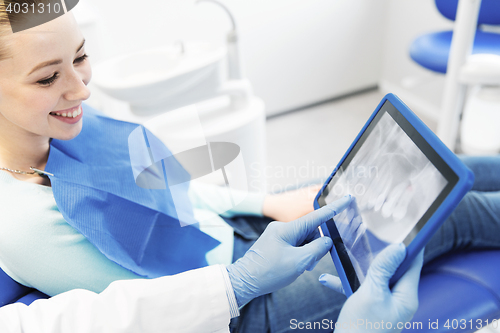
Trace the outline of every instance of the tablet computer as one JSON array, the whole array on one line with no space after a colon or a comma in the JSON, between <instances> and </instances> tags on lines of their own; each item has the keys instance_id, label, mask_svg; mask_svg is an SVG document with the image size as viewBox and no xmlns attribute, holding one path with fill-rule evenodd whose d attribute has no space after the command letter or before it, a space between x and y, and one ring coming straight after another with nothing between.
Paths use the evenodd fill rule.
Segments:
<instances>
[{"instance_id":1,"label":"tablet computer","mask_svg":"<svg viewBox=\"0 0 500 333\"><path fill-rule=\"evenodd\" d=\"M388 94L382 100L324 185L316 197L314 205L317 209L350 193L353 199L346 210L321 226L324 233L332 238L334 244L330 252L347 296L356 291L364 280L370 265L377 254L392 243L405 243L407 251L406 257L391 280L391 287L406 270L417 255L471 187L474 179L473 174L405 104L393 94Z\"/></svg>"}]
</instances>

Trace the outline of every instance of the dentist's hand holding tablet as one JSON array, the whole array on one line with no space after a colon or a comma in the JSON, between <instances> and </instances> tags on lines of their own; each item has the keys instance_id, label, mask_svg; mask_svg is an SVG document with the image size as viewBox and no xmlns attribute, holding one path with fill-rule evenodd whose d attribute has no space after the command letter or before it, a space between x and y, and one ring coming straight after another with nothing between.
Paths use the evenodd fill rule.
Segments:
<instances>
[{"instance_id":1,"label":"dentist's hand holding tablet","mask_svg":"<svg viewBox=\"0 0 500 333\"><path fill-rule=\"evenodd\" d=\"M389 281L405 258L406 252L405 247L402 243L390 245L377 255L370 267L366 278L360 287L347 301L344 305L337 320L338 326L337 332L356 332L360 333L369 332L401 332L405 323L410 322L418 308L418 286L423 260L423 250L415 259L410 267L392 288L389 287ZM328 274L322 274L319 279L322 284L341 293L345 293L339 278Z\"/></svg>"}]
</instances>

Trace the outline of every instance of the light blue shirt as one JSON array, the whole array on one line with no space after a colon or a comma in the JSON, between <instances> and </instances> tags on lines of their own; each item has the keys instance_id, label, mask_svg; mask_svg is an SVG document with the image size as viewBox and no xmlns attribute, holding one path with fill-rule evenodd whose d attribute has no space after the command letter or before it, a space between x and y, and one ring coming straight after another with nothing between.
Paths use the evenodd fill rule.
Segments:
<instances>
[{"instance_id":1,"label":"light blue shirt","mask_svg":"<svg viewBox=\"0 0 500 333\"><path fill-rule=\"evenodd\" d=\"M19 181L6 172L0 171L0 267L12 278L23 285L35 288L51 296L73 289L82 288L101 293L111 282L117 280L138 278L140 277L107 258L80 233L65 221L58 209L50 187ZM235 193L246 197L241 203L227 211L228 189L216 186L192 183L189 194L193 204L195 217L200 221L200 229L222 243L207 254L208 264L231 264L233 250L233 230L218 214L228 217L240 214L249 215L262 215L262 207L265 195L261 193Z\"/></svg>"}]
</instances>

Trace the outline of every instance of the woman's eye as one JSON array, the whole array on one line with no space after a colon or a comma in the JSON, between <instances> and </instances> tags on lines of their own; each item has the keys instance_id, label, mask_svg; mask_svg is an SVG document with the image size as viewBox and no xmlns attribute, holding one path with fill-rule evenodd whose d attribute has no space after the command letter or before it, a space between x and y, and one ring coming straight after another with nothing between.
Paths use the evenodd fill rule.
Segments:
<instances>
[{"instance_id":1,"label":"woman's eye","mask_svg":"<svg viewBox=\"0 0 500 333\"><path fill-rule=\"evenodd\" d=\"M43 86L49 86L59 77L59 73L57 72L56 72L49 78L38 81L36 82L39 84ZM74 62L78 64L84 62L88 57L88 55L86 54L82 55L82 56L75 59Z\"/></svg>"},{"instance_id":2,"label":"woman's eye","mask_svg":"<svg viewBox=\"0 0 500 333\"><path fill-rule=\"evenodd\" d=\"M36 82L39 83L41 85L45 86L49 86L58 78L59 74L56 72L55 72L52 77L38 81Z\"/></svg>"},{"instance_id":3,"label":"woman's eye","mask_svg":"<svg viewBox=\"0 0 500 333\"><path fill-rule=\"evenodd\" d=\"M89 55L85 54L84 55L74 60L74 63L80 63L84 61L89 57L87 56Z\"/></svg>"}]
</instances>

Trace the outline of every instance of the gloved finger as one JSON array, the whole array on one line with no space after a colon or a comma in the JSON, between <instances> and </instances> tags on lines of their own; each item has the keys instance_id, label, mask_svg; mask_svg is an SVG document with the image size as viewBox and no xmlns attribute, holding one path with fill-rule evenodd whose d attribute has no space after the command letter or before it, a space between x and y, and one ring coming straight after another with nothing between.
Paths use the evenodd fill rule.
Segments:
<instances>
[{"instance_id":1,"label":"gloved finger","mask_svg":"<svg viewBox=\"0 0 500 333\"><path fill-rule=\"evenodd\" d=\"M298 272L302 273L306 270L312 270L316 265L319 260L332 248L333 242L330 237L321 237L303 246L296 249L299 254L297 257L300 258L297 267Z\"/></svg>"},{"instance_id":2,"label":"gloved finger","mask_svg":"<svg viewBox=\"0 0 500 333\"><path fill-rule=\"evenodd\" d=\"M423 255L424 251L422 250L414 259L411 265L402 277L398 281L394 286L392 290L394 295L404 300L411 299L418 300L418 287L420 276L421 269L423 264Z\"/></svg>"},{"instance_id":3,"label":"gloved finger","mask_svg":"<svg viewBox=\"0 0 500 333\"><path fill-rule=\"evenodd\" d=\"M321 235L317 227L313 232L308 235L300 245L301 246L302 246L312 241L321 237Z\"/></svg>"},{"instance_id":4,"label":"gloved finger","mask_svg":"<svg viewBox=\"0 0 500 333\"><path fill-rule=\"evenodd\" d=\"M293 246L297 246L303 242L305 238L322 224L347 208L351 200L351 195L346 196L333 202L298 219L286 224L286 231L282 235L283 239Z\"/></svg>"},{"instance_id":5,"label":"gloved finger","mask_svg":"<svg viewBox=\"0 0 500 333\"><path fill-rule=\"evenodd\" d=\"M392 244L387 247L377 255L368 270L367 276L367 280L371 281L376 287L381 288L388 288L389 280L394 274L401 263L404 259L406 254L406 249L403 243L397 244Z\"/></svg>"},{"instance_id":6,"label":"gloved finger","mask_svg":"<svg viewBox=\"0 0 500 333\"><path fill-rule=\"evenodd\" d=\"M340 278L329 274L322 274L319 278L319 282L323 284L323 285L340 293L345 295L345 292L341 282Z\"/></svg>"},{"instance_id":7,"label":"gloved finger","mask_svg":"<svg viewBox=\"0 0 500 333\"><path fill-rule=\"evenodd\" d=\"M316 261L310 266L306 268L307 271L311 271L314 270L314 269L319 262L321 260L317 260L319 261Z\"/></svg>"}]
</instances>

